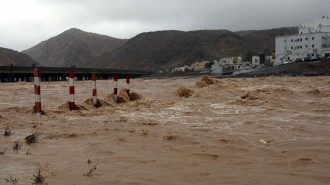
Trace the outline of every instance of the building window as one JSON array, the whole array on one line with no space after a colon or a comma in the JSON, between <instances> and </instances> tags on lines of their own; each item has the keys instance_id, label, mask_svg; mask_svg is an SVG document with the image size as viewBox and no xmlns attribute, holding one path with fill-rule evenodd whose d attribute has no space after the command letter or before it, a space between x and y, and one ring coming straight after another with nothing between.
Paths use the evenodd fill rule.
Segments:
<instances>
[{"instance_id":1,"label":"building window","mask_svg":"<svg viewBox=\"0 0 330 185\"><path fill-rule=\"evenodd\" d=\"M314 48L314 45L312 45L312 48Z\"/></svg>"},{"instance_id":2,"label":"building window","mask_svg":"<svg viewBox=\"0 0 330 185\"><path fill-rule=\"evenodd\" d=\"M291 39L291 42L293 42L293 39Z\"/></svg>"},{"instance_id":3,"label":"building window","mask_svg":"<svg viewBox=\"0 0 330 185\"><path fill-rule=\"evenodd\" d=\"M284 43L286 43L286 40L284 40Z\"/></svg>"},{"instance_id":4,"label":"building window","mask_svg":"<svg viewBox=\"0 0 330 185\"><path fill-rule=\"evenodd\" d=\"M308 45L305 45L306 48L308 48Z\"/></svg>"},{"instance_id":5,"label":"building window","mask_svg":"<svg viewBox=\"0 0 330 185\"><path fill-rule=\"evenodd\" d=\"M304 39L307 41L308 39L309 38Z\"/></svg>"},{"instance_id":6,"label":"building window","mask_svg":"<svg viewBox=\"0 0 330 185\"><path fill-rule=\"evenodd\" d=\"M302 38L300 38L300 41L302 41Z\"/></svg>"},{"instance_id":7,"label":"building window","mask_svg":"<svg viewBox=\"0 0 330 185\"><path fill-rule=\"evenodd\" d=\"M314 37L312 37L312 40L314 40Z\"/></svg>"},{"instance_id":8,"label":"building window","mask_svg":"<svg viewBox=\"0 0 330 185\"><path fill-rule=\"evenodd\" d=\"M290 48L293 49L293 47Z\"/></svg>"}]
</instances>

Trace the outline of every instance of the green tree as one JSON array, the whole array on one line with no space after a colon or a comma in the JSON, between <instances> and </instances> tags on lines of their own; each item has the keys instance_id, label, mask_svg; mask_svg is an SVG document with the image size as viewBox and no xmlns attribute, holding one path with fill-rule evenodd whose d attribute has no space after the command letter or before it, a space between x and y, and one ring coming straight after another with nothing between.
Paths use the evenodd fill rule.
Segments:
<instances>
[{"instance_id":1,"label":"green tree","mask_svg":"<svg viewBox=\"0 0 330 185\"><path fill-rule=\"evenodd\" d=\"M252 57L257 55L257 53L253 51L249 51L244 55L243 60L244 61L252 61Z\"/></svg>"},{"instance_id":2,"label":"green tree","mask_svg":"<svg viewBox=\"0 0 330 185\"><path fill-rule=\"evenodd\" d=\"M212 65L216 64L212 61L207 63L206 62L205 68L210 69L211 69Z\"/></svg>"}]
</instances>

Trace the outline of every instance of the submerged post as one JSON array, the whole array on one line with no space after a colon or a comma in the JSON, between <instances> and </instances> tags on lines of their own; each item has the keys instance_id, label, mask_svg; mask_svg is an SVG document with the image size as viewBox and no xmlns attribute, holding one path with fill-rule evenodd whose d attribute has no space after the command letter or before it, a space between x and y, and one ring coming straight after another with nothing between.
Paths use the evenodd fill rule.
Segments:
<instances>
[{"instance_id":1,"label":"submerged post","mask_svg":"<svg viewBox=\"0 0 330 185\"><path fill-rule=\"evenodd\" d=\"M114 99L117 103L117 99L118 87L118 77L116 73L114 76L114 83L115 81L114 90Z\"/></svg>"},{"instance_id":2,"label":"submerged post","mask_svg":"<svg viewBox=\"0 0 330 185\"><path fill-rule=\"evenodd\" d=\"M41 108L41 97L40 93L41 95L40 88L40 73L39 68L35 68L33 69L34 77L34 83L35 99L35 113L41 114L42 113Z\"/></svg>"},{"instance_id":3,"label":"submerged post","mask_svg":"<svg viewBox=\"0 0 330 185\"><path fill-rule=\"evenodd\" d=\"M127 85L126 90L128 96L129 96L130 90L129 88L130 78L129 76L126 76L126 81Z\"/></svg>"},{"instance_id":4,"label":"submerged post","mask_svg":"<svg viewBox=\"0 0 330 185\"><path fill-rule=\"evenodd\" d=\"M69 73L69 93L70 93L69 97L70 101L69 102L70 110L74 110L75 108L75 99L74 84L74 70L70 70Z\"/></svg>"},{"instance_id":5,"label":"submerged post","mask_svg":"<svg viewBox=\"0 0 330 185\"><path fill-rule=\"evenodd\" d=\"M94 72L92 75L92 83L93 91L92 96L93 94L93 100L92 100L95 107L97 107L97 96L96 81L96 75Z\"/></svg>"}]
</instances>

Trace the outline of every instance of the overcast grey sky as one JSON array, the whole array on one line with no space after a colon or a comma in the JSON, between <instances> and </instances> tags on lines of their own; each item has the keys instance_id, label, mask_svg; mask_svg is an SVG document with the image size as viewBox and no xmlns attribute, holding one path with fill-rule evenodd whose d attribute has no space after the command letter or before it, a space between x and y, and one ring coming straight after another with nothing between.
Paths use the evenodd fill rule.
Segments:
<instances>
[{"instance_id":1,"label":"overcast grey sky","mask_svg":"<svg viewBox=\"0 0 330 185\"><path fill-rule=\"evenodd\" d=\"M227 29L233 31L263 29L267 29L290 26L296 26L301 23L305 23L312 22L324 15L330 16L330 0L213 0L0 0L0 47L8 48L20 51L31 47L49 38L57 35L70 28L78 28L85 31L108 35L113 37L129 39L142 32L156 31L161 30L180 30L184 31L210 29Z\"/></svg>"}]
</instances>

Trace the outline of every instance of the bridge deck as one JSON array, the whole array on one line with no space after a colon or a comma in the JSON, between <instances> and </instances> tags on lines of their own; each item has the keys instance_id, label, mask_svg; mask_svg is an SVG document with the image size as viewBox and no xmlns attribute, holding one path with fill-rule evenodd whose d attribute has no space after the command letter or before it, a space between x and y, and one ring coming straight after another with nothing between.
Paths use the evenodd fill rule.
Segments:
<instances>
[{"instance_id":1,"label":"bridge deck","mask_svg":"<svg viewBox=\"0 0 330 185\"><path fill-rule=\"evenodd\" d=\"M43 81L60 81L65 80L68 76L69 70L74 70L76 76L78 80L91 79L92 73L97 74L97 79L107 79L112 78L116 73L119 78L125 78L127 75L131 77L137 77L146 75L150 75L151 73L150 71L142 70L134 70L118 69L96 68L70 68L48 67L38 67L40 70L40 76ZM33 76L33 67L11 66L0 66L0 79L2 82L19 81L30 81Z\"/></svg>"}]
</instances>

